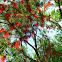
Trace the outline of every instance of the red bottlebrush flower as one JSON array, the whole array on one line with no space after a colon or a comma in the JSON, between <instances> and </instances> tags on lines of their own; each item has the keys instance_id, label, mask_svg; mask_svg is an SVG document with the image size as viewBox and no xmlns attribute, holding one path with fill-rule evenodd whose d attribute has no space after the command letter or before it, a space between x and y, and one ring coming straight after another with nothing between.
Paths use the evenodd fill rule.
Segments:
<instances>
[{"instance_id":1,"label":"red bottlebrush flower","mask_svg":"<svg viewBox=\"0 0 62 62\"><path fill-rule=\"evenodd\" d=\"M46 6L44 6L44 12L46 10Z\"/></svg>"},{"instance_id":2,"label":"red bottlebrush flower","mask_svg":"<svg viewBox=\"0 0 62 62\"><path fill-rule=\"evenodd\" d=\"M20 45L20 42L18 40L15 44L15 48L18 49Z\"/></svg>"},{"instance_id":3,"label":"red bottlebrush flower","mask_svg":"<svg viewBox=\"0 0 62 62\"><path fill-rule=\"evenodd\" d=\"M21 1L21 4L25 3L23 2L25 1Z\"/></svg>"},{"instance_id":4,"label":"red bottlebrush flower","mask_svg":"<svg viewBox=\"0 0 62 62\"><path fill-rule=\"evenodd\" d=\"M39 25L39 23L35 24L36 27L40 26Z\"/></svg>"},{"instance_id":5,"label":"red bottlebrush flower","mask_svg":"<svg viewBox=\"0 0 62 62\"><path fill-rule=\"evenodd\" d=\"M43 24L39 25L42 27L43 27Z\"/></svg>"},{"instance_id":6,"label":"red bottlebrush flower","mask_svg":"<svg viewBox=\"0 0 62 62\"><path fill-rule=\"evenodd\" d=\"M20 41L22 41L22 38L20 38Z\"/></svg>"},{"instance_id":7,"label":"red bottlebrush flower","mask_svg":"<svg viewBox=\"0 0 62 62\"><path fill-rule=\"evenodd\" d=\"M51 17L51 15L49 15L49 20Z\"/></svg>"},{"instance_id":8,"label":"red bottlebrush flower","mask_svg":"<svg viewBox=\"0 0 62 62\"><path fill-rule=\"evenodd\" d=\"M11 16L8 14L7 14L5 15L5 19L7 19Z\"/></svg>"},{"instance_id":9,"label":"red bottlebrush flower","mask_svg":"<svg viewBox=\"0 0 62 62\"><path fill-rule=\"evenodd\" d=\"M50 55L52 55L52 51L50 51Z\"/></svg>"},{"instance_id":10,"label":"red bottlebrush flower","mask_svg":"<svg viewBox=\"0 0 62 62\"><path fill-rule=\"evenodd\" d=\"M35 18L38 18L36 15Z\"/></svg>"},{"instance_id":11,"label":"red bottlebrush flower","mask_svg":"<svg viewBox=\"0 0 62 62\"><path fill-rule=\"evenodd\" d=\"M26 42L27 43L28 43L27 39Z\"/></svg>"},{"instance_id":12,"label":"red bottlebrush flower","mask_svg":"<svg viewBox=\"0 0 62 62\"><path fill-rule=\"evenodd\" d=\"M26 59L22 59L25 61L23 62L26 62Z\"/></svg>"},{"instance_id":13,"label":"red bottlebrush flower","mask_svg":"<svg viewBox=\"0 0 62 62\"><path fill-rule=\"evenodd\" d=\"M27 8L27 10L31 12L32 11L30 7L30 5L28 5Z\"/></svg>"},{"instance_id":14,"label":"red bottlebrush flower","mask_svg":"<svg viewBox=\"0 0 62 62\"><path fill-rule=\"evenodd\" d=\"M54 50L55 53L58 53L56 52L58 51Z\"/></svg>"},{"instance_id":15,"label":"red bottlebrush flower","mask_svg":"<svg viewBox=\"0 0 62 62\"><path fill-rule=\"evenodd\" d=\"M4 10L5 8L3 4L0 4L0 5L2 8L0 9Z\"/></svg>"},{"instance_id":16,"label":"red bottlebrush flower","mask_svg":"<svg viewBox=\"0 0 62 62\"><path fill-rule=\"evenodd\" d=\"M23 52L23 49L19 50L22 52Z\"/></svg>"},{"instance_id":17,"label":"red bottlebrush flower","mask_svg":"<svg viewBox=\"0 0 62 62\"><path fill-rule=\"evenodd\" d=\"M1 7L0 9L0 13L3 13L3 11Z\"/></svg>"},{"instance_id":18,"label":"red bottlebrush flower","mask_svg":"<svg viewBox=\"0 0 62 62\"><path fill-rule=\"evenodd\" d=\"M16 23L14 24L18 27L20 27L20 23Z\"/></svg>"},{"instance_id":19,"label":"red bottlebrush flower","mask_svg":"<svg viewBox=\"0 0 62 62\"><path fill-rule=\"evenodd\" d=\"M54 44L51 45L54 46Z\"/></svg>"},{"instance_id":20,"label":"red bottlebrush flower","mask_svg":"<svg viewBox=\"0 0 62 62\"><path fill-rule=\"evenodd\" d=\"M9 34L7 31L4 36L4 38L8 38Z\"/></svg>"},{"instance_id":21,"label":"red bottlebrush flower","mask_svg":"<svg viewBox=\"0 0 62 62\"><path fill-rule=\"evenodd\" d=\"M18 14L16 13L13 15L16 16Z\"/></svg>"},{"instance_id":22,"label":"red bottlebrush flower","mask_svg":"<svg viewBox=\"0 0 62 62\"><path fill-rule=\"evenodd\" d=\"M27 0L25 1L30 1L28 0Z\"/></svg>"},{"instance_id":23,"label":"red bottlebrush flower","mask_svg":"<svg viewBox=\"0 0 62 62\"><path fill-rule=\"evenodd\" d=\"M19 39L21 42L21 47L22 45L22 38L19 38Z\"/></svg>"},{"instance_id":24,"label":"red bottlebrush flower","mask_svg":"<svg viewBox=\"0 0 62 62\"><path fill-rule=\"evenodd\" d=\"M16 5L17 7L16 3L11 4L15 7Z\"/></svg>"},{"instance_id":25,"label":"red bottlebrush flower","mask_svg":"<svg viewBox=\"0 0 62 62\"><path fill-rule=\"evenodd\" d=\"M1 56L1 52L0 54Z\"/></svg>"},{"instance_id":26,"label":"red bottlebrush flower","mask_svg":"<svg viewBox=\"0 0 62 62\"><path fill-rule=\"evenodd\" d=\"M48 1L47 6L49 6L53 3L49 2Z\"/></svg>"},{"instance_id":27,"label":"red bottlebrush flower","mask_svg":"<svg viewBox=\"0 0 62 62\"><path fill-rule=\"evenodd\" d=\"M6 56L4 56L1 58L1 62L4 62L6 58Z\"/></svg>"},{"instance_id":28,"label":"red bottlebrush flower","mask_svg":"<svg viewBox=\"0 0 62 62\"><path fill-rule=\"evenodd\" d=\"M26 17L29 19L31 19L31 16Z\"/></svg>"},{"instance_id":29,"label":"red bottlebrush flower","mask_svg":"<svg viewBox=\"0 0 62 62\"><path fill-rule=\"evenodd\" d=\"M13 30L14 29L14 25L11 25L10 30Z\"/></svg>"},{"instance_id":30,"label":"red bottlebrush flower","mask_svg":"<svg viewBox=\"0 0 62 62\"><path fill-rule=\"evenodd\" d=\"M5 29L3 27L0 31L1 33L5 32Z\"/></svg>"},{"instance_id":31,"label":"red bottlebrush flower","mask_svg":"<svg viewBox=\"0 0 62 62\"><path fill-rule=\"evenodd\" d=\"M32 32L33 35L36 35L34 34L36 33Z\"/></svg>"},{"instance_id":32,"label":"red bottlebrush flower","mask_svg":"<svg viewBox=\"0 0 62 62\"><path fill-rule=\"evenodd\" d=\"M34 16L35 18L35 14L31 14Z\"/></svg>"},{"instance_id":33,"label":"red bottlebrush flower","mask_svg":"<svg viewBox=\"0 0 62 62\"><path fill-rule=\"evenodd\" d=\"M7 5L4 6L7 7Z\"/></svg>"},{"instance_id":34,"label":"red bottlebrush flower","mask_svg":"<svg viewBox=\"0 0 62 62\"><path fill-rule=\"evenodd\" d=\"M45 16L44 15L41 19L43 23L44 22L46 21L44 19L47 17Z\"/></svg>"},{"instance_id":35,"label":"red bottlebrush flower","mask_svg":"<svg viewBox=\"0 0 62 62\"><path fill-rule=\"evenodd\" d=\"M29 29L29 26L27 24L24 28L25 28L26 31L28 27Z\"/></svg>"},{"instance_id":36,"label":"red bottlebrush flower","mask_svg":"<svg viewBox=\"0 0 62 62\"><path fill-rule=\"evenodd\" d=\"M2 0L5 2L7 0Z\"/></svg>"},{"instance_id":37,"label":"red bottlebrush flower","mask_svg":"<svg viewBox=\"0 0 62 62\"><path fill-rule=\"evenodd\" d=\"M7 42L8 46L10 43L11 42Z\"/></svg>"},{"instance_id":38,"label":"red bottlebrush flower","mask_svg":"<svg viewBox=\"0 0 62 62\"><path fill-rule=\"evenodd\" d=\"M11 45L11 48L13 48L13 45Z\"/></svg>"},{"instance_id":39,"label":"red bottlebrush flower","mask_svg":"<svg viewBox=\"0 0 62 62\"><path fill-rule=\"evenodd\" d=\"M45 55L46 58L49 56Z\"/></svg>"},{"instance_id":40,"label":"red bottlebrush flower","mask_svg":"<svg viewBox=\"0 0 62 62\"><path fill-rule=\"evenodd\" d=\"M46 53L49 53L49 49L47 49Z\"/></svg>"},{"instance_id":41,"label":"red bottlebrush flower","mask_svg":"<svg viewBox=\"0 0 62 62\"><path fill-rule=\"evenodd\" d=\"M27 36L24 36L24 39L27 39Z\"/></svg>"},{"instance_id":42,"label":"red bottlebrush flower","mask_svg":"<svg viewBox=\"0 0 62 62\"><path fill-rule=\"evenodd\" d=\"M50 46L51 49L54 47Z\"/></svg>"},{"instance_id":43,"label":"red bottlebrush flower","mask_svg":"<svg viewBox=\"0 0 62 62\"><path fill-rule=\"evenodd\" d=\"M15 43L14 41L13 46L15 46L16 41Z\"/></svg>"},{"instance_id":44,"label":"red bottlebrush flower","mask_svg":"<svg viewBox=\"0 0 62 62\"><path fill-rule=\"evenodd\" d=\"M40 7L39 9L38 9L40 13L41 11Z\"/></svg>"}]
</instances>

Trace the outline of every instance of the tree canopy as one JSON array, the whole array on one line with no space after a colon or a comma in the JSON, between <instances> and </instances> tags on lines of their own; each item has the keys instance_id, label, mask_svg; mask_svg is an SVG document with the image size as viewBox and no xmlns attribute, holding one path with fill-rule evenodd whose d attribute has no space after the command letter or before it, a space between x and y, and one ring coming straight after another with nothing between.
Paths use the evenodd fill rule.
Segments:
<instances>
[{"instance_id":1,"label":"tree canopy","mask_svg":"<svg viewBox=\"0 0 62 62\"><path fill-rule=\"evenodd\" d=\"M4 3L0 4L0 52L1 62L5 62L3 61L10 62L62 62L62 26L57 22L61 22L62 20L62 11L61 6L62 0L58 1L60 0L54 0L55 4L51 3L51 0L50 0L46 3L42 2L44 1L38 0L16 0L18 1L14 0L3 0L3 2ZM54 9L51 13L46 13L46 12L50 6L57 7L59 8L55 11ZM28 55L27 51L28 53L28 48L30 48L26 46L28 45L34 50L33 57L32 57L30 53ZM56 31L56 33L53 38L55 39L50 39L52 38L47 35L48 33L49 35L50 30L53 30L53 32ZM31 41L28 41L29 38L33 38L31 39ZM49 26L47 23L48 21L50 24ZM10 4L5 4L5 2L9 3ZM52 37L52 32L50 34ZM33 39L33 45L32 43L32 39ZM15 38L12 38L13 37Z\"/></svg>"}]
</instances>

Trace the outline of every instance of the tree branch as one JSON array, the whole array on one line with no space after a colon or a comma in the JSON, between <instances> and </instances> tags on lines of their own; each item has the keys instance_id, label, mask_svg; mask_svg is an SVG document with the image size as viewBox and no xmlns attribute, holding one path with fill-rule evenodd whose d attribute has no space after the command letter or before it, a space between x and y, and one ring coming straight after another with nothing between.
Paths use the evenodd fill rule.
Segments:
<instances>
[{"instance_id":1,"label":"tree branch","mask_svg":"<svg viewBox=\"0 0 62 62\"><path fill-rule=\"evenodd\" d=\"M58 4L60 13L62 19L62 14L60 6L60 0L58 0Z\"/></svg>"},{"instance_id":2,"label":"tree branch","mask_svg":"<svg viewBox=\"0 0 62 62\"><path fill-rule=\"evenodd\" d=\"M24 52L22 52L24 56L25 56L31 60L35 62L40 62L35 59L29 56L23 51ZM20 49L17 49L17 50L21 52Z\"/></svg>"},{"instance_id":3,"label":"tree branch","mask_svg":"<svg viewBox=\"0 0 62 62\"><path fill-rule=\"evenodd\" d=\"M57 26L58 26L61 31L62 29L62 27L56 22L52 20L48 20L53 23Z\"/></svg>"},{"instance_id":4,"label":"tree branch","mask_svg":"<svg viewBox=\"0 0 62 62\"><path fill-rule=\"evenodd\" d=\"M8 23L1 22L0 23L6 24Z\"/></svg>"}]
</instances>

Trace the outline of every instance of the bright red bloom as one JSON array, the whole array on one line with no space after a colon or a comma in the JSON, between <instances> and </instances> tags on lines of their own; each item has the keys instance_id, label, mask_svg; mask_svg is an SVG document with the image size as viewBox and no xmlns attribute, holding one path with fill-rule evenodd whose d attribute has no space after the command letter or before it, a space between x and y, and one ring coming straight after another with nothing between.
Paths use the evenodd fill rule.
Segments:
<instances>
[{"instance_id":1,"label":"bright red bloom","mask_svg":"<svg viewBox=\"0 0 62 62\"><path fill-rule=\"evenodd\" d=\"M26 62L26 59L22 59L25 61L23 62Z\"/></svg>"},{"instance_id":2,"label":"bright red bloom","mask_svg":"<svg viewBox=\"0 0 62 62\"><path fill-rule=\"evenodd\" d=\"M39 17L35 16L33 17L37 18Z\"/></svg>"},{"instance_id":3,"label":"bright red bloom","mask_svg":"<svg viewBox=\"0 0 62 62\"><path fill-rule=\"evenodd\" d=\"M7 31L4 36L4 38L8 38L9 34Z\"/></svg>"},{"instance_id":4,"label":"bright red bloom","mask_svg":"<svg viewBox=\"0 0 62 62\"><path fill-rule=\"evenodd\" d=\"M13 48L13 45L11 45L11 48Z\"/></svg>"},{"instance_id":5,"label":"bright red bloom","mask_svg":"<svg viewBox=\"0 0 62 62\"><path fill-rule=\"evenodd\" d=\"M45 57L47 58L48 57L45 53Z\"/></svg>"},{"instance_id":6,"label":"bright red bloom","mask_svg":"<svg viewBox=\"0 0 62 62\"><path fill-rule=\"evenodd\" d=\"M0 13L3 13L3 11L1 7L0 9Z\"/></svg>"},{"instance_id":7,"label":"bright red bloom","mask_svg":"<svg viewBox=\"0 0 62 62\"><path fill-rule=\"evenodd\" d=\"M10 30L13 30L14 29L14 25L11 25Z\"/></svg>"},{"instance_id":8,"label":"bright red bloom","mask_svg":"<svg viewBox=\"0 0 62 62\"><path fill-rule=\"evenodd\" d=\"M16 23L14 24L18 27L20 27L20 23Z\"/></svg>"},{"instance_id":9,"label":"bright red bloom","mask_svg":"<svg viewBox=\"0 0 62 62\"><path fill-rule=\"evenodd\" d=\"M39 9L38 9L40 13L41 11L40 7Z\"/></svg>"},{"instance_id":10,"label":"bright red bloom","mask_svg":"<svg viewBox=\"0 0 62 62\"><path fill-rule=\"evenodd\" d=\"M3 27L0 31L1 33L5 32L5 29Z\"/></svg>"},{"instance_id":11,"label":"bright red bloom","mask_svg":"<svg viewBox=\"0 0 62 62\"><path fill-rule=\"evenodd\" d=\"M52 51L50 51L50 55L52 55Z\"/></svg>"},{"instance_id":12,"label":"bright red bloom","mask_svg":"<svg viewBox=\"0 0 62 62\"><path fill-rule=\"evenodd\" d=\"M6 58L6 56L4 56L1 58L1 62L4 62Z\"/></svg>"},{"instance_id":13,"label":"bright red bloom","mask_svg":"<svg viewBox=\"0 0 62 62\"><path fill-rule=\"evenodd\" d=\"M47 49L46 53L49 53L49 49Z\"/></svg>"},{"instance_id":14,"label":"bright red bloom","mask_svg":"<svg viewBox=\"0 0 62 62\"><path fill-rule=\"evenodd\" d=\"M7 14L5 15L5 19L7 19L11 16L8 14Z\"/></svg>"},{"instance_id":15,"label":"bright red bloom","mask_svg":"<svg viewBox=\"0 0 62 62\"><path fill-rule=\"evenodd\" d=\"M11 42L7 42L8 46L10 43Z\"/></svg>"},{"instance_id":16,"label":"bright red bloom","mask_svg":"<svg viewBox=\"0 0 62 62\"><path fill-rule=\"evenodd\" d=\"M2 0L5 2L7 0Z\"/></svg>"},{"instance_id":17,"label":"bright red bloom","mask_svg":"<svg viewBox=\"0 0 62 62\"><path fill-rule=\"evenodd\" d=\"M25 1L21 1L21 4L25 3L23 2Z\"/></svg>"},{"instance_id":18,"label":"bright red bloom","mask_svg":"<svg viewBox=\"0 0 62 62\"><path fill-rule=\"evenodd\" d=\"M54 50L55 53L58 53L56 52L58 51Z\"/></svg>"},{"instance_id":19,"label":"bright red bloom","mask_svg":"<svg viewBox=\"0 0 62 62\"><path fill-rule=\"evenodd\" d=\"M28 0L27 0L25 1L30 1Z\"/></svg>"},{"instance_id":20,"label":"bright red bloom","mask_svg":"<svg viewBox=\"0 0 62 62\"><path fill-rule=\"evenodd\" d=\"M48 1L47 6L49 6L53 3L49 2Z\"/></svg>"},{"instance_id":21,"label":"bright red bloom","mask_svg":"<svg viewBox=\"0 0 62 62\"><path fill-rule=\"evenodd\" d=\"M45 5L44 8L44 12L46 8L46 7Z\"/></svg>"},{"instance_id":22,"label":"bright red bloom","mask_svg":"<svg viewBox=\"0 0 62 62\"><path fill-rule=\"evenodd\" d=\"M18 14L16 13L13 15L16 16Z\"/></svg>"},{"instance_id":23,"label":"bright red bloom","mask_svg":"<svg viewBox=\"0 0 62 62\"><path fill-rule=\"evenodd\" d=\"M14 41L13 46L15 46L16 41L15 43Z\"/></svg>"},{"instance_id":24,"label":"bright red bloom","mask_svg":"<svg viewBox=\"0 0 62 62\"><path fill-rule=\"evenodd\" d=\"M31 12L32 11L30 7L30 5L28 5L27 8L27 10Z\"/></svg>"},{"instance_id":25,"label":"bright red bloom","mask_svg":"<svg viewBox=\"0 0 62 62\"><path fill-rule=\"evenodd\" d=\"M23 49L19 50L23 52Z\"/></svg>"},{"instance_id":26,"label":"bright red bloom","mask_svg":"<svg viewBox=\"0 0 62 62\"><path fill-rule=\"evenodd\" d=\"M43 24L39 25L42 27L43 27Z\"/></svg>"},{"instance_id":27,"label":"bright red bloom","mask_svg":"<svg viewBox=\"0 0 62 62\"><path fill-rule=\"evenodd\" d=\"M15 48L18 49L20 45L20 42L18 40L15 44Z\"/></svg>"},{"instance_id":28,"label":"bright red bloom","mask_svg":"<svg viewBox=\"0 0 62 62\"><path fill-rule=\"evenodd\" d=\"M33 35L36 35L34 34L36 33L32 32Z\"/></svg>"},{"instance_id":29,"label":"bright red bloom","mask_svg":"<svg viewBox=\"0 0 62 62\"><path fill-rule=\"evenodd\" d=\"M39 23L35 24L36 27L40 26L39 25Z\"/></svg>"},{"instance_id":30,"label":"bright red bloom","mask_svg":"<svg viewBox=\"0 0 62 62\"><path fill-rule=\"evenodd\" d=\"M0 5L2 8L0 9L4 10L5 8L3 4L0 4Z\"/></svg>"}]
</instances>

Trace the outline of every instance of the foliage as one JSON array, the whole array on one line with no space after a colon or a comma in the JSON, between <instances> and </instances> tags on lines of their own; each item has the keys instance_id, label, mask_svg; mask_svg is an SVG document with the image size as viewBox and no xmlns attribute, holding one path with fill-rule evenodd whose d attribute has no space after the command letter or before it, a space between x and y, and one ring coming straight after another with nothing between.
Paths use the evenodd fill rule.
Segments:
<instances>
[{"instance_id":1,"label":"foliage","mask_svg":"<svg viewBox=\"0 0 62 62\"><path fill-rule=\"evenodd\" d=\"M54 9L51 13L51 15L46 14L45 16L45 14L47 7L51 6L52 4L53 3L49 2L46 4L45 5L43 8L43 10L41 10L41 6L43 6L43 2L42 2L39 0L28 0L14 1L16 0L11 1L7 0L7 1L11 3L7 5L3 4L5 3L1 4L0 5L0 25L1 23L0 28L0 56L2 56L1 58L1 62L5 62L3 61L7 60L7 62L13 62L11 61L16 62L62 62L62 39L61 41L62 37L62 31L61 33L62 27L57 23L61 20L62 16L61 16L62 14L60 9L61 9L59 6L59 10L56 11L56 13ZM59 29L61 34L57 34L54 38L55 38L52 43L51 40L49 36L48 36L46 32L49 28L49 30L51 29L55 30L56 28L59 33ZM27 45L28 45L36 52L33 54L34 58L31 57L29 53L28 55L28 49ZM33 38L34 47L29 41L28 41L29 38ZM46 22L49 22L47 21L52 22L51 25L47 25ZM11 38L12 38L13 35L15 37L12 39L16 39L12 42ZM41 35L41 37L37 35L38 31ZM59 3L57 0L58 3L57 3L60 7ZM6 2L6 0L2 0L5 2ZM45 26L46 28L46 29L44 28ZM58 28L55 27L57 26ZM55 40L56 38L56 42ZM61 0L60 1L61 3Z\"/></svg>"}]
</instances>

